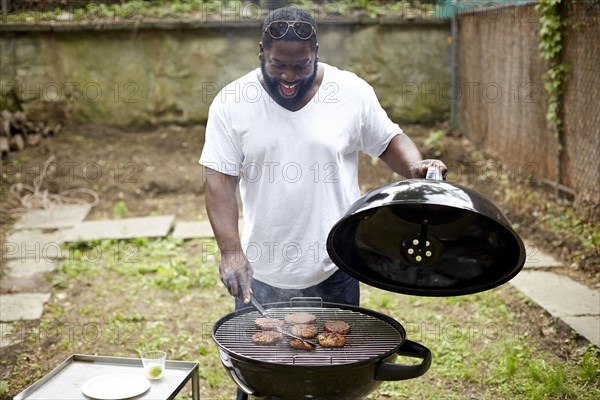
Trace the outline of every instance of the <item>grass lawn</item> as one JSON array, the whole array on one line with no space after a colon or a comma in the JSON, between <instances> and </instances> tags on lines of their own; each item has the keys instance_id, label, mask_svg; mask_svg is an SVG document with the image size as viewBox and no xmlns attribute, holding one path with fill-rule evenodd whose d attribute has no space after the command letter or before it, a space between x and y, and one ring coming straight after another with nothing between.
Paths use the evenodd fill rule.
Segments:
<instances>
[{"instance_id":1,"label":"grass lawn","mask_svg":"<svg viewBox=\"0 0 600 400\"><path fill-rule=\"evenodd\" d=\"M220 362L217 349L210 335L214 322L233 310L233 301L219 281L215 243L209 240L178 241L171 239L149 240L103 241L69 246L70 255L52 277L54 289L39 326L26 327L27 334L15 360L0 360L2 369L9 371L8 379L0 381L5 398L15 395L74 353L137 357L142 350L165 349L171 359L200 362L201 399L231 399L235 388ZM398 382L384 382L368 399L600 399L600 358L598 350L572 334L537 306L530 303L509 285L475 295L446 298L432 298L401 295L362 285L362 306L391 316L406 327L408 338L429 347L433 354L433 365L424 376L413 380ZM177 398L190 398L189 384ZM416 360L398 358L410 364Z\"/></svg>"}]
</instances>

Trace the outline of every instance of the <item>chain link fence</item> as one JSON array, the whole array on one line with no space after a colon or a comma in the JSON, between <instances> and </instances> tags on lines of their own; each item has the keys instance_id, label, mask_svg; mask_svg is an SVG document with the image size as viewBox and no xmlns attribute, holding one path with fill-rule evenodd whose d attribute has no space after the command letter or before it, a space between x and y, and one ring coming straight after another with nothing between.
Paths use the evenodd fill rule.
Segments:
<instances>
[{"instance_id":1,"label":"chain link fence","mask_svg":"<svg viewBox=\"0 0 600 400\"><path fill-rule=\"evenodd\" d=\"M562 56L569 69L562 102L564 145L561 161L561 183L576 190L576 208L585 210L589 213L595 213L596 219L600 219L600 18L600 2L594 1L567 2L563 16L567 22L564 32L563 51Z\"/></svg>"},{"instance_id":2,"label":"chain link fence","mask_svg":"<svg viewBox=\"0 0 600 400\"><path fill-rule=\"evenodd\" d=\"M569 66L569 73L565 84L561 110L563 123L561 136L562 152L558 140L547 126L546 115L548 96L544 88L543 75L549 65L539 56L538 45L539 19L534 4L506 6L461 13L458 18L458 88L457 99L459 114L457 119L459 126L471 139L502 160L507 167L518 173L517 177L545 181L574 195L576 208L592 219L600 218L600 114L598 110L600 90L600 4L587 1L566 2L563 8L563 17L567 22L564 32L562 60Z\"/></svg>"}]
</instances>

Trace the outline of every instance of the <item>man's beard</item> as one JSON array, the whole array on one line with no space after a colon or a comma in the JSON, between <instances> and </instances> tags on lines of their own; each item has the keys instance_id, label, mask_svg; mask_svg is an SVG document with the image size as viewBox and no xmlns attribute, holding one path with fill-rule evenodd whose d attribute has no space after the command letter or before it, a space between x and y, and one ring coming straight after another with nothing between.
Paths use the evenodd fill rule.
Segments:
<instances>
[{"instance_id":1,"label":"man's beard","mask_svg":"<svg viewBox=\"0 0 600 400\"><path fill-rule=\"evenodd\" d=\"M303 99L307 92L311 89L316 78L318 69L317 66L318 61L315 58L313 72L309 77L298 80L298 90L295 96L291 98L285 97L280 93L279 88L280 80L271 78L266 72L265 61L261 61L261 70L266 88L270 95L277 103L285 108L292 107L298 104Z\"/></svg>"}]
</instances>

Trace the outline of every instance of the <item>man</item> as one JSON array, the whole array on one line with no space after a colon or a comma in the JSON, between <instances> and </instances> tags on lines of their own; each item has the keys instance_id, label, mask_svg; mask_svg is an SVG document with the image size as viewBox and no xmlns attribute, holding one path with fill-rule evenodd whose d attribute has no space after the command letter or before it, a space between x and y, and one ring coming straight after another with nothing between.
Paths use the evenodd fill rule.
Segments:
<instances>
[{"instance_id":1,"label":"man","mask_svg":"<svg viewBox=\"0 0 600 400\"><path fill-rule=\"evenodd\" d=\"M206 167L206 208L221 254L220 269L221 279L231 295L236 297L236 308L247 306L252 293L261 302L285 301L297 296L322 297L324 301L359 305L359 283L337 268L327 256L325 245L328 232L360 195L358 184L358 151L381 158L392 170L406 177L424 177L428 166L436 162L445 173L446 166L438 160L423 160L415 145L387 115L379 103L371 86L355 75L318 61L317 26L311 15L295 7L273 10L265 19L259 50L260 68L231 83L211 103L206 131L206 142L199 162ZM243 239L239 237L236 189L239 181L243 211Z\"/></svg>"}]
</instances>

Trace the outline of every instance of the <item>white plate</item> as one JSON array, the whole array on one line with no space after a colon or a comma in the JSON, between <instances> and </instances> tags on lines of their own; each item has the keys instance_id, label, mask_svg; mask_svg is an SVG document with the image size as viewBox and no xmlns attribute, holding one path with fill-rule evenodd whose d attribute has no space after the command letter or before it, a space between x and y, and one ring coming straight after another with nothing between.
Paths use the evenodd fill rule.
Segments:
<instances>
[{"instance_id":1,"label":"white plate","mask_svg":"<svg viewBox=\"0 0 600 400\"><path fill-rule=\"evenodd\" d=\"M150 384L149 380L141 376L130 374L104 374L89 379L83 384L82 389L83 394L94 399L105 400L118 400L130 398L141 394L145 392L150 388Z\"/></svg>"}]
</instances>

